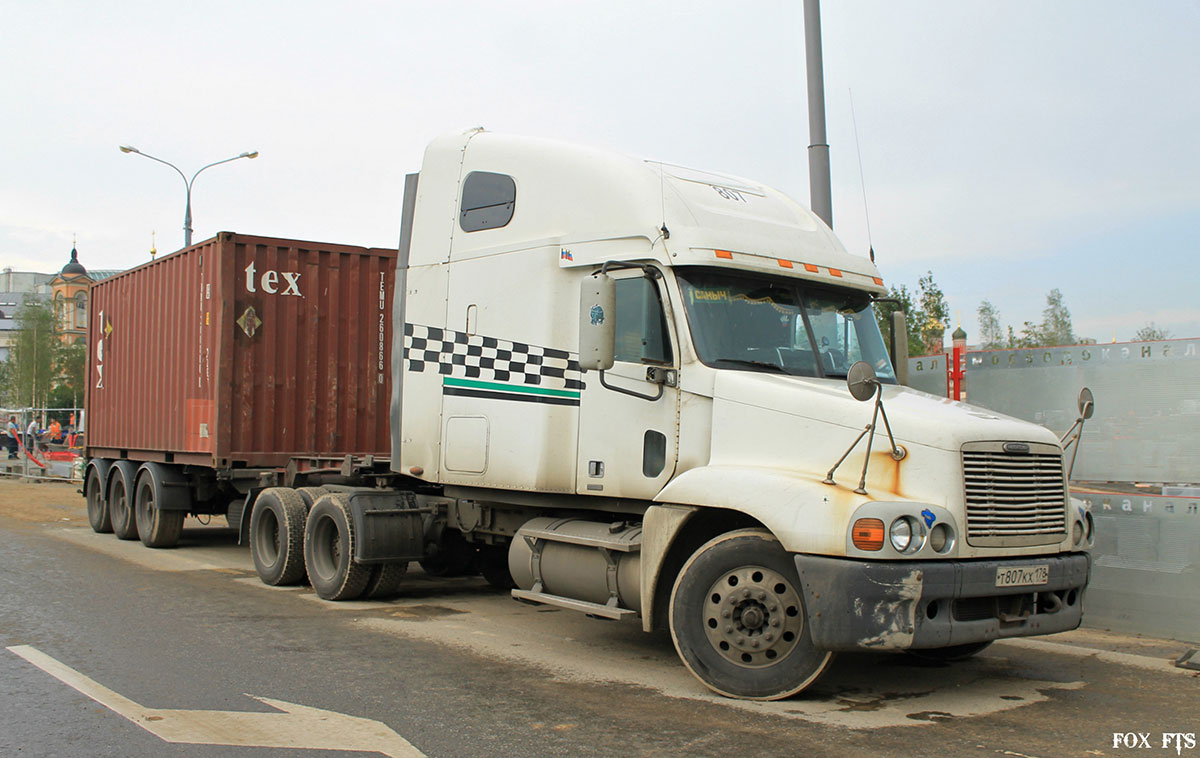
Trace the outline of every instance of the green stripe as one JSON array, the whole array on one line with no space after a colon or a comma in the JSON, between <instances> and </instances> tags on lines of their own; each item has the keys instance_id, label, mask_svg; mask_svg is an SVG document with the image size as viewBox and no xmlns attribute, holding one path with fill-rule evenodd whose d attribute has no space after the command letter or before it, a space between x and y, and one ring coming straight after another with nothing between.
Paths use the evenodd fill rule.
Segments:
<instances>
[{"instance_id":1,"label":"green stripe","mask_svg":"<svg viewBox=\"0 0 1200 758\"><path fill-rule=\"evenodd\" d=\"M448 386L519 393L555 397L571 398L576 399L580 398L580 392L573 390L563 390L543 388L535 385L519 385L489 382L449 377L443 377L443 385Z\"/></svg>"}]
</instances>

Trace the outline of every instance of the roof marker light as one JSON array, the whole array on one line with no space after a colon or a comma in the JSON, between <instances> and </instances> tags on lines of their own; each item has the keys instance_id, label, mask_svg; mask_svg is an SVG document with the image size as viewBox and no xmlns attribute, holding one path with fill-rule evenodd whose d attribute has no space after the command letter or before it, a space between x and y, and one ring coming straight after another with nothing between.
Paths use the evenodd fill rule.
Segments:
<instances>
[{"instance_id":1,"label":"roof marker light","mask_svg":"<svg viewBox=\"0 0 1200 758\"><path fill-rule=\"evenodd\" d=\"M732 259L732 252L724 250L715 250L716 257L724 259Z\"/></svg>"},{"instance_id":2,"label":"roof marker light","mask_svg":"<svg viewBox=\"0 0 1200 758\"><path fill-rule=\"evenodd\" d=\"M841 270L833 268L828 268L829 272L832 276L841 278L843 275Z\"/></svg>"},{"instance_id":3,"label":"roof marker light","mask_svg":"<svg viewBox=\"0 0 1200 758\"><path fill-rule=\"evenodd\" d=\"M804 263L805 270L809 272L814 273L818 272L819 270L818 266L812 264Z\"/></svg>"},{"instance_id":4,"label":"roof marker light","mask_svg":"<svg viewBox=\"0 0 1200 758\"><path fill-rule=\"evenodd\" d=\"M790 269L793 268L793 264L791 261L783 259L777 259L779 266Z\"/></svg>"}]
</instances>

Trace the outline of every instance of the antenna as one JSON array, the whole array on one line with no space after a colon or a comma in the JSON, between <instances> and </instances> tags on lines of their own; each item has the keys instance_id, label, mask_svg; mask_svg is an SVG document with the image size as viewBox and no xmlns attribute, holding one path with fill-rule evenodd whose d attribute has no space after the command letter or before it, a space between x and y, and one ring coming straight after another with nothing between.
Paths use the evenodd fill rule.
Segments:
<instances>
[{"instance_id":1,"label":"antenna","mask_svg":"<svg viewBox=\"0 0 1200 758\"><path fill-rule=\"evenodd\" d=\"M855 113L852 89L848 89L850 97L850 102L856 149L860 174L860 184L862 191L865 217L869 246L869 256L872 263L876 262L871 235L871 230L865 185L865 181Z\"/></svg>"}]
</instances>

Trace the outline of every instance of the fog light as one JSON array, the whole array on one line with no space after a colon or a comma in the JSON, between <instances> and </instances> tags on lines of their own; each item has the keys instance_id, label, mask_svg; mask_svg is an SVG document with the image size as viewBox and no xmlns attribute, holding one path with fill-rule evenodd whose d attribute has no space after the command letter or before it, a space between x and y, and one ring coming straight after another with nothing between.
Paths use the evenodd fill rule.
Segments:
<instances>
[{"instance_id":1,"label":"fog light","mask_svg":"<svg viewBox=\"0 0 1200 758\"><path fill-rule=\"evenodd\" d=\"M953 536L948 525L944 523L940 523L934 526L930 534L930 545L932 549L939 553L944 553L949 551L953 546Z\"/></svg>"},{"instance_id":2,"label":"fog light","mask_svg":"<svg viewBox=\"0 0 1200 758\"><path fill-rule=\"evenodd\" d=\"M913 544L915 532L914 526L910 517L903 516L892 522L889 532L890 541L893 548L897 551L903 553L908 551Z\"/></svg>"}]
</instances>

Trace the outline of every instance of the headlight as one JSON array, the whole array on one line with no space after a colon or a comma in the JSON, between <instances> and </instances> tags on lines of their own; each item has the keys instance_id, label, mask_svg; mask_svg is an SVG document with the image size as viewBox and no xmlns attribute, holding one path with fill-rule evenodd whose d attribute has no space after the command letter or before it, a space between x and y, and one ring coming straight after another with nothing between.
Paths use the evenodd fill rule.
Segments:
<instances>
[{"instance_id":1,"label":"headlight","mask_svg":"<svg viewBox=\"0 0 1200 758\"><path fill-rule=\"evenodd\" d=\"M892 547L898 552L906 554L913 546L917 531L916 526L912 518L907 516L901 516L892 522L889 532L889 536Z\"/></svg>"}]
</instances>

